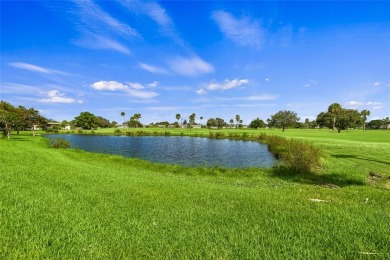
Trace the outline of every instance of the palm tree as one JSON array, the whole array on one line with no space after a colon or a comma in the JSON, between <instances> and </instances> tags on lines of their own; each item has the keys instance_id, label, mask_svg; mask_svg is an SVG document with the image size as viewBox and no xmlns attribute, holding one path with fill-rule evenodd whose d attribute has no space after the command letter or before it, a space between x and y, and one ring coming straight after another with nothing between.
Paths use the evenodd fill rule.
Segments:
<instances>
[{"instance_id":1,"label":"palm tree","mask_svg":"<svg viewBox=\"0 0 390 260\"><path fill-rule=\"evenodd\" d=\"M125 112L121 112L121 115L124 119L125 122ZM127 129L127 126L126 127Z\"/></svg>"},{"instance_id":2,"label":"palm tree","mask_svg":"<svg viewBox=\"0 0 390 260\"><path fill-rule=\"evenodd\" d=\"M368 110L362 110L360 114L363 120L363 131L365 131L365 126L367 118L367 116L370 116L370 111Z\"/></svg>"},{"instance_id":3,"label":"palm tree","mask_svg":"<svg viewBox=\"0 0 390 260\"><path fill-rule=\"evenodd\" d=\"M134 114L133 118L136 122L136 128L138 128L138 121L141 117L141 114Z\"/></svg>"},{"instance_id":4,"label":"palm tree","mask_svg":"<svg viewBox=\"0 0 390 260\"><path fill-rule=\"evenodd\" d=\"M191 131L192 125L195 121L195 118L196 114L194 113L189 116L190 124L190 129Z\"/></svg>"},{"instance_id":5,"label":"palm tree","mask_svg":"<svg viewBox=\"0 0 390 260\"><path fill-rule=\"evenodd\" d=\"M176 119L179 124L178 120L179 121L180 120L181 116L179 113L177 114L176 115Z\"/></svg>"},{"instance_id":6,"label":"palm tree","mask_svg":"<svg viewBox=\"0 0 390 260\"><path fill-rule=\"evenodd\" d=\"M203 116L200 116L201 124L202 125Z\"/></svg>"},{"instance_id":7,"label":"palm tree","mask_svg":"<svg viewBox=\"0 0 390 260\"><path fill-rule=\"evenodd\" d=\"M229 122L230 124L230 128L232 128L234 123L234 120L232 119L231 118Z\"/></svg>"},{"instance_id":8,"label":"palm tree","mask_svg":"<svg viewBox=\"0 0 390 260\"><path fill-rule=\"evenodd\" d=\"M328 108L328 112L332 115L333 119L333 125L332 130L336 129L335 128L336 120L337 117L343 109L340 104L336 103L331 104Z\"/></svg>"},{"instance_id":9,"label":"palm tree","mask_svg":"<svg viewBox=\"0 0 390 260\"><path fill-rule=\"evenodd\" d=\"M236 128L238 128L238 124L240 120L240 115L237 114L236 116L236 120L237 124L236 123Z\"/></svg>"},{"instance_id":10,"label":"palm tree","mask_svg":"<svg viewBox=\"0 0 390 260\"><path fill-rule=\"evenodd\" d=\"M241 119L240 118L239 122L242 128L242 126L243 120Z\"/></svg>"}]
</instances>

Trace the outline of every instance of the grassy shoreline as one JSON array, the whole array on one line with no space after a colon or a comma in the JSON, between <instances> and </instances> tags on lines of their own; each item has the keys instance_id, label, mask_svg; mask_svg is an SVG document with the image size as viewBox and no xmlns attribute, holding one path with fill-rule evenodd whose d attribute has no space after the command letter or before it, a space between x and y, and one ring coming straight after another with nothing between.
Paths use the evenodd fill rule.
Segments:
<instances>
[{"instance_id":1,"label":"grassy shoreline","mask_svg":"<svg viewBox=\"0 0 390 260\"><path fill-rule=\"evenodd\" d=\"M65 258L71 259L88 258L98 259L117 258L320 258L367 258L367 252L379 260L390 257L390 235L389 231L390 201L388 181L390 170L388 162L390 141L381 133L370 133L360 142L356 136L344 134L344 138L329 136L333 133L287 131L283 135L295 138L308 138L325 151L324 162L327 172L320 173L316 178L324 178L319 182L306 176L292 176L265 170L253 169L240 171L215 169L189 168L172 165L161 165L135 159L91 153L73 149L67 150L49 148L47 139L30 136L12 136L10 140L0 140L0 258L12 259ZM375 180L369 178L369 172L380 174L383 178ZM333 179L340 188L334 188L324 185ZM320 202L311 199L324 200Z\"/></svg>"}]
</instances>

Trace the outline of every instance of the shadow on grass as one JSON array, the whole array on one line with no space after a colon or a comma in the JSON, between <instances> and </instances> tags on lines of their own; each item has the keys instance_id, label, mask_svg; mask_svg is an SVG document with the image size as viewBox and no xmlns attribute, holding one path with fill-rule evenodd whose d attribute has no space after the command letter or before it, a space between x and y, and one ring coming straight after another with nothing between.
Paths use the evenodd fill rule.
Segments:
<instances>
[{"instance_id":1,"label":"shadow on grass","mask_svg":"<svg viewBox=\"0 0 390 260\"><path fill-rule=\"evenodd\" d=\"M363 180L349 178L346 176L341 174L333 173L324 174L312 173L298 173L288 168L281 166L275 167L272 171L271 176L286 180L303 184L320 185L335 185L339 187L352 186L359 185L365 185Z\"/></svg>"},{"instance_id":2,"label":"shadow on grass","mask_svg":"<svg viewBox=\"0 0 390 260\"><path fill-rule=\"evenodd\" d=\"M337 158L352 159L350 158L355 159L369 161L374 162L390 165L390 162L383 161L371 159L365 158L358 156L353 155L339 154L334 154L336 155L331 155L332 157Z\"/></svg>"}]
</instances>

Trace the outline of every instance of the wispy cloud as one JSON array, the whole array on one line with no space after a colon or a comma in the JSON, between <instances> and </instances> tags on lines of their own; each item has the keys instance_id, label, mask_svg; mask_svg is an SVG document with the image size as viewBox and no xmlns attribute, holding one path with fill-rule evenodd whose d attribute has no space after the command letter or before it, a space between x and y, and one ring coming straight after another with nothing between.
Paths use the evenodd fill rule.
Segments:
<instances>
[{"instance_id":1,"label":"wispy cloud","mask_svg":"<svg viewBox=\"0 0 390 260\"><path fill-rule=\"evenodd\" d=\"M90 49L94 49L111 50L119 52L123 54L130 55L131 51L126 47L124 45L117 41L97 34L89 33L85 33L85 35L83 38L73 41L74 44L79 46L82 47Z\"/></svg>"},{"instance_id":2,"label":"wispy cloud","mask_svg":"<svg viewBox=\"0 0 390 260\"><path fill-rule=\"evenodd\" d=\"M204 89L200 89L195 92L199 95L203 95L207 93Z\"/></svg>"},{"instance_id":3,"label":"wispy cloud","mask_svg":"<svg viewBox=\"0 0 390 260\"><path fill-rule=\"evenodd\" d=\"M158 26L161 33L165 36L169 37L173 40L180 45L184 45L184 41L177 32L174 24L171 18L168 14L166 10L158 3L153 1L139 1L122 1L121 3L130 11L139 15L144 15L148 17L155 22Z\"/></svg>"},{"instance_id":4,"label":"wispy cloud","mask_svg":"<svg viewBox=\"0 0 390 260\"><path fill-rule=\"evenodd\" d=\"M117 38L122 38L122 41L127 41L130 39L138 39L142 38L138 31L125 23L120 21L101 8L98 4L90 0L73 0L74 5L66 11L76 17L71 20L75 24L81 35L80 39L71 41L76 45L86 48L93 49L113 50L124 54L128 55L132 52Z\"/></svg>"},{"instance_id":5,"label":"wispy cloud","mask_svg":"<svg viewBox=\"0 0 390 260\"><path fill-rule=\"evenodd\" d=\"M145 63L139 63L139 66L143 69L151 73L156 74L169 74L169 73L166 69L155 66L150 65Z\"/></svg>"},{"instance_id":6,"label":"wispy cloud","mask_svg":"<svg viewBox=\"0 0 390 260\"><path fill-rule=\"evenodd\" d=\"M178 56L168 60L168 63L172 71L173 71L181 75L194 77L195 76L200 75L198 74L210 73L214 71L214 66L209 63L208 63L197 56L188 57L184 57Z\"/></svg>"},{"instance_id":7,"label":"wispy cloud","mask_svg":"<svg viewBox=\"0 0 390 260\"><path fill-rule=\"evenodd\" d=\"M51 90L47 92L44 94L48 97L47 98L41 99L40 102L47 103L61 103L65 104L78 103L80 104L84 102L81 100L76 100L72 98L68 97L64 94L60 92L57 90Z\"/></svg>"},{"instance_id":8,"label":"wispy cloud","mask_svg":"<svg viewBox=\"0 0 390 260\"><path fill-rule=\"evenodd\" d=\"M264 42L264 30L260 27L260 22L256 20L249 17L236 18L231 14L225 11L220 10L212 12L212 17L219 27L219 28L224 35L240 46L245 46L257 49L262 49Z\"/></svg>"},{"instance_id":9,"label":"wispy cloud","mask_svg":"<svg viewBox=\"0 0 390 260\"><path fill-rule=\"evenodd\" d=\"M62 71L46 68L36 65L28 63L20 62L13 62L8 64L10 66L21 69L39 73L48 74L55 74L68 75L68 73Z\"/></svg>"},{"instance_id":10,"label":"wispy cloud","mask_svg":"<svg viewBox=\"0 0 390 260\"><path fill-rule=\"evenodd\" d=\"M373 101L365 102L353 101L349 101L348 103L347 101L347 106L355 108L358 108L364 106L375 110L382 109L384 107L381 102Z\"/></svg>"},{"instance_id":11,"label":"wispy cloud","mask_svg":"<svg viewBox=\"0 0 390 260\"><path fill-rule=\"evenodd\" d=\"M91 0L74 0L78 7L78 10L74 12L79 16L82 23L83 29L87 30L91 32L103 33L107 31L110 31L114 33L119 34L126 37L141 37L139 33L133 28L126 24L119 21L106 12Z\"/></svg>"},{"instance_id":12,"label":"wispy cloud","mask_svg":"<svg viewBox=\"0 0 390 260\"><path fill-rule=\"evenodd\" d=\"M317 82L319 81L315 80L312 79L308 81L305 85L305 87L313 87L317 85L319 83Z\"/></svg>"},{"instance_id":13,"label":"wispy cloud","mask_svg":"<svg viewBox=\"0 0 390 260\"><path fill-rule=\"evenodd\" d=\"M213 91L219 90L222 91L227 90L241 86L250 82L249 81L248 79L235 79L231 80L227 79L223 82L212 82L207 85L206 89L207 90L204 89L199 89L196 93L200 95L206 94L207 92L206 90Z\"/></svg>"},{"instance_id":14,"label":"wispy cloud","mask_svg":"<svg viewBox=\"0 0 390 260\"><path fill-rule=\"evenodd\" d=\"M378 81L373 84L375 86L380 86L381 84L382 83Z\"/></svg>"},{"instance_id":15,"label":"wispy cloud","mask_svg":"<svg viewBox=\"0 0 390 260\"><path fill-rule=\"evenodd\" d=\"M231 80L227 79L223 82L219 83L215 82L211 83L207 86L207 90L213 91L216 90L226 90L238 87L248 83L250 81L247 79L235 79Z\"/></svg>"},{"instance_id":16,"label":"wispy cloud","mask_svg":"<svg viewBox=\"0 0 390 260\"><path fill-rule=\"evenodd\" d=\"M89 86L93 88L93 89L101 91L105 90L114 91L122 91L133 97L144 99L150 99L155 97L158 96L158 93L152 91L148 91L142 90L144 88L141 84L137 83L130 83L127 85L121 83L116 81L100 81L94 83Z\"/></svg>"}]
</instances>

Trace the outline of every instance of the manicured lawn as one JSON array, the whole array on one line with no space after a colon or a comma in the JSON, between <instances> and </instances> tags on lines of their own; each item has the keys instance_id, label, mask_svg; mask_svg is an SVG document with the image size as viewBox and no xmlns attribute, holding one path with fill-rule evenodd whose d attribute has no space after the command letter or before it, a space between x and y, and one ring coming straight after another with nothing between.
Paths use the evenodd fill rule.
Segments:
<instances>
[{"instance_id":1,"label":"manicured lawn","mask_svg":"<svg viewBox=\"0 0 390 260\"><path fill-rule=\"evenodd\" d=\"M159 165L133 159L89 153L77 150L50 149L46 139L28 135L12 136L10 140L0 140L0 258L11 259L77 259L168 258L172 259L199 258L316 259L320 258L339 259L365 259L369 257L387 260L390 256L390 131L351 131L338 134L328 130L287 130L283 133L278 130L222 130L227 133L234 131L241 133L258 134L262 132L309 140L322 149L324 169L311 176L292 176L270 169L226 170L214 168L210 169L194 169L168 165ZM208 130L152 129L150 131L168 131L179 134L208 134ZM114 133L112 128L105 133ZM319 202L311 199L324 200Z\"/></svg>"}]
</instances>

